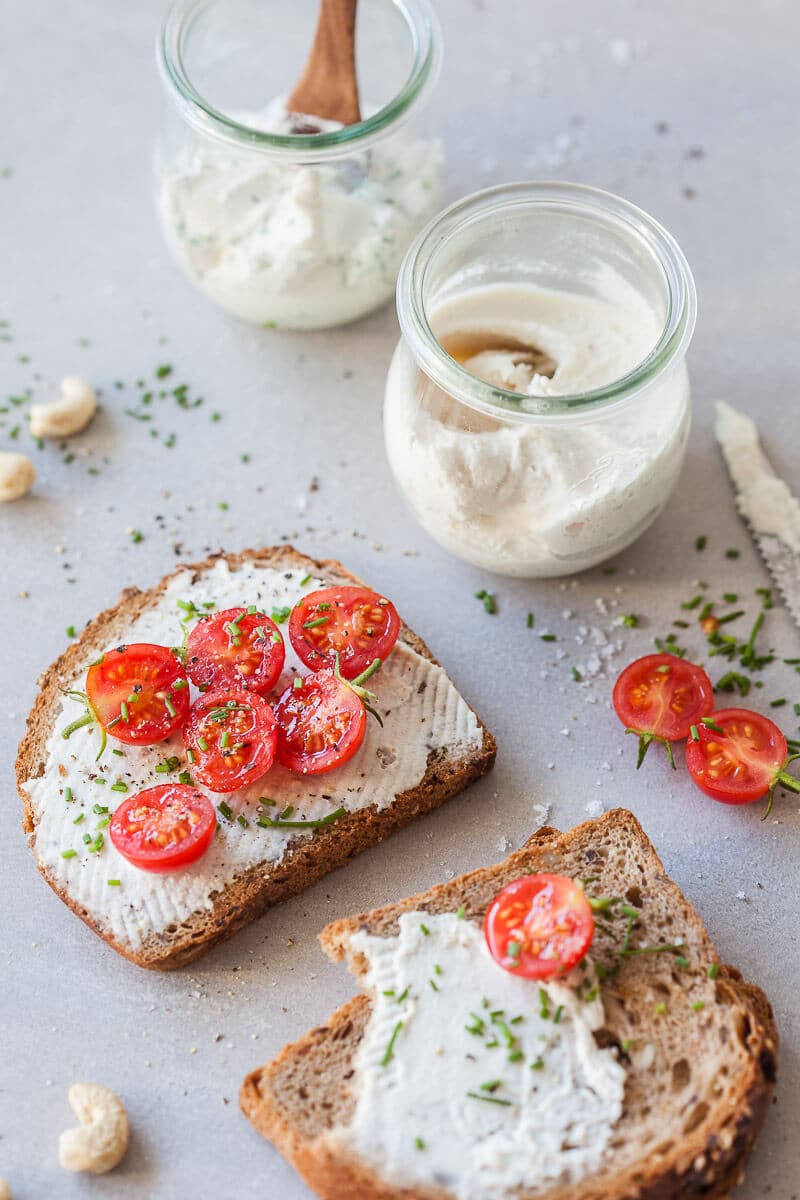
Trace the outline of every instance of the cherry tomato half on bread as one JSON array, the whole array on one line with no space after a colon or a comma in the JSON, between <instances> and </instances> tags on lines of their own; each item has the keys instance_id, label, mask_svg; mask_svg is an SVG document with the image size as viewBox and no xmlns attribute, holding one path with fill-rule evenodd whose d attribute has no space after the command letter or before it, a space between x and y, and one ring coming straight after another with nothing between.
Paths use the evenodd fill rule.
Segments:
<instances>
[{"instance_id":1,"label":"cherry tomato half on bread","mask_svg":"<svg viewBox=\"0 0 800 1200\"><path fill-rule=\"evenodd\" d=\"M552 873L522 877L506 886L491 903L484 920L484 933L491 955L500 966L514 974L537 980L548 980L566 974L585 957L594 935L594 919L590 905L581 888L570 878Z\"/></svg>"},{"instance_id":2,"label":"cherry tomato half on bread","mask_svg":"<svg viewBox=\"0 0 800 1200\"><path fill-rule=\"evenodd\" d=\"M309 594L299 601L291 613L289 624L289 637L293 647L303 663L313 671L333 664L337 652L339 656L340 672L345 679L355 679L376 659L384 661L393 648L399 635L401 624L395 608L387 599L365 587L328 587Z\"/></svg>"},{"instance_id":3,"label":"cherry tomato half on bread","mask_svg":"<svg viewBox=\"0 0 800 1200\"><path fill-rule=\"evenodd\" d=\"M356 753L364 739L366 726L366 711L361 697L353 687L336 676L334 670L324 669L302 678L297 677L281 696L275 707L275 716L278 723L278 762L289 770L304 775L325 773L345 763Z\"/></svg>"},{"instance_id":4,"label":"cherry tomato half on bread","mask_svg":"<svg viewBox=\"0 0 800 1200\"><path fill-rule=\"evenodd\" d=\"M663 742L674 768L674 761L670 743L688 736L692 726L712 713L714 702L713 684L702 668L671 654L653 654L636 660L623 670L614 687L612 700L617 715L628 731L639 735L639 754L637 769L641 764L649 745L654 741Z\"/></svg>"},{"instance_id":5,"label":"cherry tomato half on bread","mask_svg":"<svg viewBox=\"0 0 800 1200\"><path fill-rule=\"evenodd\" d=\"M184 740L192 771L196 778L213 792L231 792L258 779L268 771L274 761L277 741L277 727L271 706L255 692L224 690L201 695L192 706L189 719L184 731Z\"/></svg>"},{"instance_id":6,"label":"cherry tomato half on bread","mask_svg":"<svg viewBox=\"0 0 800 1200\"><path fill-rule=\"evenodd\" d=\"M153 744L165 739L184 724L189 713L190 701L188 684L182 664L173 651L161 645L142 643L118 647L105 653L101 659L89 668L86 683L86 692L95 716L109 734L122 742L136 744Z\"/></svg>"},{"instance_id":7,"label":"cherry tomato half on bread","mask_svg":"<svg viewBox=\"0 0 800 1200\"><path fill-rule=\"evenodd\" d=\"M210 615L201 617L190 633L187 640L186 669L189 677L196 686L215 690L230 688L266 693L275 685L283 668L285 657L285 649L282 635L273 621L262 612L250 612L244 608L232 608Z\"/></svg>"},{"instance_id":8,"label":"cherry tomato half on bread","mask_svg":"<svg viewBox=\"0 0 800 1200\"><path fill-rule=\"evenodd\" d=\"M144 790L125 799L114 812L109 827L109 834L114 847L132 864L144 870L161 873L173 871L193 863L207 851L213 839L216 827L216 814L210 800L196 788L180 784L166 784Z\"/></svg>"},{"instance_id":9,"label":"cherry tomato half on bread","mask_svg":"<svg viewBox=\"0 0 800 1200\"><path fill-rule=\"evenodd\" d=\"M788 757L786 738L776 724L761 714L744 709L731 708L714 712L708 723L697 726L697 740L689 739L686 748L686 763L693 780L704 793L714 799L729 804L746 804L770 795L766 816L770 812L774 789L779 785L800 792L800 781L786 773L786 767L796 756Z\"/></svg>"}]
</instances>

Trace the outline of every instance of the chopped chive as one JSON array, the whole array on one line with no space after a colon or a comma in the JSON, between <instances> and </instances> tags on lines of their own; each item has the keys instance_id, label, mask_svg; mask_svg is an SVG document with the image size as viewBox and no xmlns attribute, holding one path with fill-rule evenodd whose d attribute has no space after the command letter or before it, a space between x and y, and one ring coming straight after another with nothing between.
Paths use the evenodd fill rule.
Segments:
<instances>
[{"instance_id":1,"label":"chopped chive","mask_svg":"<svg viewBox=\"0 0 800 1200\"><path fill-rule=\"evenodd\" d=\"M80 812L73 821L73 824L76 825L80 824L85 818L85 813Z\"/></svg>"},{"instance_id":2,"label":"chopped chive","mask_svg":"<svg viewBox=\"0 0 800 1200\"><path fill-rule=\"evenodd\" d=\"M621 1046L622 1050L627 1054L632 1048L634 1043L633 1039L629 1039L622 1040Z\"/></svg>"},{"instance_id":3,"label":"chopped chive","mask_svg":"<svg viewBox=\"0 0 800 1200\"><path fill-rule=\"evenodd\" d=\"M512 1106L512 1102L509 1100L477 1092L469 1091L466 1093L467 1097L507 1107Z\"/></svg>"},{"instance_id":4,"label":"chopped chive","mask_svg":"<svg viewBox=\"0 0 800 1200\"><path fill-rule=\"evenodd\" d=\"M426 1150L426 1145L424 1141L421 1137L417 1136L414 1141L415 1148L420 1151Z\"/></svg>"},{"instance_id":5,"label":"chopped chive","mask_svg":"<svg viewBox=\"0 0 800 1200\"><path fill-rule=\"evenodd\" d=\"M535 616L533 612L528 612L526 620L526 624L529 629L533 628L535 623Z\"/></svg>"},{"instance_id":6,"label":"chopped chive","mask_svg":"<svg viewBox=\"0 0 800 1200\"><path fill-rule=\"evenodd\" d=\"M707 976L710 980L714 980L718 976L720 967L718 963L711 963L708 968Z\"/></svg>"},{"instance_id":7,"label":"chopped chive","mask_svg":"<svg viewBox=\"0 0 800 1200\"><path fill-rule=\"evenodd\" d=\"M208 744L205 738L201 737L197 738L199 748L204 752L208 750Z\"/></svg>"},{"instance_id":8,"label":"chopped chive","mask_svg":"<svg viewBox=\"0 0 800 1200\"><path fill-rule=\"evenodd\" d=\"M188 687L188 682L184 679L178 679L171 685L173 691L181 690Z\"/></svg>"},{"instance_id":9,"label":"chopped chive","mask_svg":"<svg viewBox=\"0 0 800 1200\"><path fill-rule=\"evenodd\" d=\"M243 814L239 814L237 818L238 823L240 824L242 828L249 828L249 823L247 819Z\"/></svg>"},{"instance_id":10,"label":"chopped chive","mask_svg":"<svg viewBox=\"0 0 800 1200\"><path fill-rule=\"evenodd\" d=\"M229 741L229 730L223 730L219 740L219 744L222 749L227 748Z\"/></svg>"},{"instance_id":11,"label":"chopped chive","mask_svg":"<svg viewBox=\"0 0 800 1200\"><path fill-rule=\"evenodd\" d=\"M486 1092L493 1093L501 1086L503 1081L500 1079L496 1079L484 1083L480 1085L480 1090Z\"/></svg>"},{"instance_id":12,"label":"chopped chive","mask_svg":"<svg viewBox=\"0 0 800 1200\"><path fill-rule=\"evenodd\" d=\"M738 599L738 595L735 593L725 593L723 596L723 600L727 603L736 603Z\"/></svg>"},{"instance_id":13,"label":"chopped chive","mask_svg":"<svg viewBox=\"0 0 800 1200\"><path fill-rule=\"evenodd\" d=\"M217 806L217 810L226 820L231 821L233 817L233 811L226 801L220 801Z\"/></svg>"},{"instance_id":14,"label":"chopped chive","mask_svg":"<svg viewBox=\"0 0 800 1200\"><path fill-rule=\"evenodd\" d=\"M662 1001L656 1004L654 1012L658 1015L662 1015L666 1013L666 1003Z\"/></svg>"},{"instance_id":15,"label":"chopped chive","mask_svg":"<svg viewBox=\"0 0 800 1200\"><path fill-rule=\"evenodd\" d=\"M465 918L466 912L466 908L462 903L459 907L456 913L457 919L461 920Z\"/></svg>"},{"instance_id":16,"label":"chopped chive","mask_svg":"<svg viewBox=\"0 0 800 1200\"><path fill-rule=\"evenodd\" d=\"M397 997L397 1003L401 1003L407 998L410 989L407 985L403 990Z\"/></svg>"},{"instance_id":17,"label":"chopped chive","mask_svg":"<svg viewBox=\"0 0 800 1200\"><path fill-rule=\"evenodd\" d=\"M639 618L634 614L622 614L622 624L629 628L636 628L639 623Z\"/></svg>"},{"instance_id":18,"label":"chopped chive","mask_svg":"<svg viewBox=\"0 0 800 1200\"><path fill-rule=\"evenodd\" d=\"M556 635L548 633L538 635L543 642L554 642L557 640Z\"/></svg>"},{"instance_id":19,"label":"chopped chive","mask_svg":"<svg viewBox=\"0 0 800 1200\"><path fill-rule=\"evenodd\" d=\"M271 614L272 621L278 624L282 624L287 620L291 613L291 608L285 606L278 608L273 608Z\"/></svg>"},{"instance_id":20,"label":"chopped chive","mask_svg":"<svg viewBox=\"0 0 800 1200\"><path fill-rule=\"evenodd\" d=\"M403 1027L403 1021L398 1021L393 1030L380 1064L384 1068L392 1059L396 1040Z\"/></svg>"},{"instance_id":21,"label":"chopped chive","mask_svg":"<svg viewBox=\"0 0 800 1200\"><path fill-rule=\"evenodd\" d=\"M178 776L178 781L182 784L190 786L194 786L194 782L189 772L187 771L181 771Z\"/></svg>"},{"instance_id":22,"label":"chopped chive","mask_svg":"<svg viewBox=\"0 0 800 1200\"><path fill-rule=\"evenodd\" d=\"M542 1070L544 1067L544 1060L540 1055L530 1066L530 1070Z\"/></svg>"},{"instance_id":23,"label":"chopped chive","mask_svg":"<svg viewBox=\"0 0 800 1200\"><path fill-rule=\"evenodd\" d=\"M770 707L775 708L784 706L787 702L785 698L780 698L771 702Z\"/></svg>"},{"instance_id":24,"label":"chopped chive","mask_svg":"<svg viewBox=\"0 0 800 1200\"><path fill-rule=\"evenodd\" d=\"M420 930L424 936L429 936L430 932L429 928L423 923L420 923Z\"/></svg>"},{"instance_id":25,"label":"chopped chive","mask_svg":"<svg viewBox=\"0 0 800 1200\"><path fill-rule=\"evenodd\" d=\"M67 637L71 639L76 636L76 631L74 625L69 625L66 629L66 633Z\"/></svg>"},{"instance_id":26,"label":"chopped chive","mask_svg":"<svg viewBox=\"0 0 800 1200\"><path fill-rule=\"evenodd\" d=\"M304 622L303 627L305 629L313 629L330 622L331 617L326 616L321 616L314 619Z\"/></svg>"},{"instance_id":27,"label":"chopped chive","mask_svg":"<svg viewBox=\"0 0 800 1200\"><path fill-rule=\"evenodd\" d=\"M77 851L72 848L60 852L63 859L71 859L77 855Z\"/></svg>"},{"instance_id":28,"label":"chopped chive","mask_svg":"<svg viewBox=\"0 0 800 1200\"><path fill-rule=\"evenodd\" d=\"M674 961L676 965L682 968L687 968L690 966L690 962L685 956L681 955L676 955Z\"/></svg>"},{"instance_id":29,"label":"chopped chive","mask_svg":"<svg viewBox=\"0 0 800 1200\"><path fill-rule=\"evenodd\" d=\"M681 604L681 608L685 610L692 610L698 607L702 601L702 594L696 594L691 600Z\"/></svg>"},{"instance_id":30,"label":"chopped chive","mask_svg":"<svg viewBox=\"0 0 800 1200\"><path fill-rule=\"evenodd\" d=\"M264 815L259 816L255 824L262 828L307 828L312 829L326 826L345 816L346 810L343 806L336 810L319 819L311 820L292 820L286 819L282 815L275 819L270 818ZM269 803L263 799L261 803Z\"/></svg>"},{"instance_id":31,"label":"chopped chive","mask_svg":"<svg viewBox=\"0 0 800 1200\"><path fill-rule=\"evenodd\" d=\"M564 1005L558 1005L553 1016L553 1023L556 1024L560 1023L562 1017L564 1012Z\"/></svg>"},{"instance_id":32,"label":"chopped chive","mask_svg":"<svg viewBox=\"0 0 800 1200\"><path fill-rule=\"evenodd\" d=\"M68 803L73 803L73 796L72 787L66 786L63 793L65 802Z\"/></svg>"},{"instance_id":33,"label":"chopped chive","mask_svg":"<svg viewBox=\"0 0 800 1200\"><path fill-rule=\"evenodd\" d=\"M304 587L309 583L312 577L311 573L307 573L300 581L299 586Z\"/></svg>"},{"instance_id":34,"label":"chopped chive","mask_svg":"<svg viewBox=\"0 0 800 1200\"><path fill-rule=\"evenodd\" d=\"M705 549L707 545L707 538L705 535L701 535L696 538L695 543L695 548L697 551L701 551Z\"/></svg>"},{"instance_id":35,"label":"chopped chive","mask_svg":"<svg viewBox=\"0 0 800 1200\"><path fill-rule=\"evenodd\" d=\"M115 755L120 757L124 757L124 754L122 750L117 748L112 748L112 753Z\"/></svg>"},{"instance_id":36,"label":"chopped chive","mask_svg":"<svg viewBox=\"0 0 800 1200\"><path fill-rule=\"evenodd\" d=\"M438 986L435 981L431 977L428 982L432 990L436 992L440 990Z\"/></svg>"},{"instance_id":37,"label":"chopped chive","mask_svg":"<svg viewBox=\"0 0 800 1200\"><path fill-rule=\"evenodd\" d=\"M492 615L496 614L497 608L495 596L484 589L475 593L475 598L482 601L484 609L488 615Z\"/></svg>"},{"instance_id":38,"label":"chopped chive","mask_svg":"<svg viewBox=\"0 0 800 1200\"><path fill-rule=\"evenodd\" d=\"M724 734L724 730L709 717L701 717L701 723L708 729L720 734Z\"/></svg>"},{"instance_id":39,"label":"chopped chive","mask_svg":"<svg viewBox=\"0 0 800 1200\"><path fill-rule=\"evenodd\" d=\"M704 1009L705 1005L704 1001L696 1001L691 1004L691 1008L695 1011L700 1011Z\"/></svg>"},{"instance_id":40,"label":"chopped chive","mask_svg":"<svg viewBox=\"0 0 800 1200\"><path fill-rule=\"evenodd\" d=\"M738 559L740 556L740 551L735 548L728 548L725 553L725 557L728 559Z\"/></svg>"},{"instance_id":41,"label":"chopped chive","mask_svg":"<svg viewBox=\"0 0 800 1200\"><path fill-rule=\"evenodd\" d=\"M177 716L177 711L174 706L168 694L164 700L165 706L169 714L173 718Z\"/></svg>"},{"instance_id":42,"label":"chopped chive","mask_svg":"<svg viewBox=\"0 0 800 1200\"><path fill-rule=\"evenodd\" d=\"M121 881L118 879L109 879L107 882L108 886L113 887L117 887L121 886Z\"/></svg>"},{"instance_id":43,"label":"chopped chive","mask_svg":"<svg viewBox=\"0 0 800 1200\"><path fill-rule=\"evenodd\" d=\"M699 733L696 725L693 723L690 727L690 732L691 740L695 742L699 741Z\"/></svg>"},{"instance_id":44,"label":"chopped chive","mask_svg":"<svg viewBox=\"0 0 800 1200\"><path fill-rule=\"evenodd\" d=\"M120 717L125 724L129 723L129 712L127 704L123 701L120 706Z\"/></svg>"},{"instance_id":45,"label":"chopped chive","mask_svg":"<svg viewBox=\"0 0 800 1200\"><path fill-rule=\"evenodd\" d=\"M114 792L118 792L125 793L128 791L128 785L123 781L118 781L111 785L110 790Z\"/></svg>"}]
</instances>

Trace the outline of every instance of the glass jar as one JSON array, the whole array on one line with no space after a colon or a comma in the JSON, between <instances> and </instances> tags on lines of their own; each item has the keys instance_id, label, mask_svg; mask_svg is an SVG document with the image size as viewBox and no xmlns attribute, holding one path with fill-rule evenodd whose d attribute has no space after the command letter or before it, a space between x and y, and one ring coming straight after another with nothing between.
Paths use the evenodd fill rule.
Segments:
<instances>
[{"instance_id":1,"label":"glass jar","mask_svg":"<svg viewBox=\"0 0 800 1200\"><path fill-rule=\"evenodd\" d=\"M178 263L203 292L235 316L260 325L300 329L331 327L356 319L382 305L392 295L402 258L414 236L440 207L441 146L428 129L428 100L440 69L441 37L429 0L374 0L358 9L356 57L364 120L346 128L308 114L305 120L287 114L283 102L299 76L312 43L319 0L178 0L167 15L156 49L169 103L155 158L157 206L164 237Z\"/></svg>"},{"instance_id":2,"label":"glass jar","mask_svg":"<svg viewBox=\"0 0 800 1200\"><path fill-rule=\"evenodd\" d=\"M398 278L397 303L402 335L388 372L384 413L385 441L390 466L410 507L427 532L451 553L486 570L524 577L557 576L582 571L620 552L650 525L666 503L679 476L690 429L690 389L684 358L694 329L697 297L688 264L674 239L648 215L627 201L595 189L571 184L521 183L487 189L456 203L433 220L409 249Z\"/></svg>"}]
</instances>

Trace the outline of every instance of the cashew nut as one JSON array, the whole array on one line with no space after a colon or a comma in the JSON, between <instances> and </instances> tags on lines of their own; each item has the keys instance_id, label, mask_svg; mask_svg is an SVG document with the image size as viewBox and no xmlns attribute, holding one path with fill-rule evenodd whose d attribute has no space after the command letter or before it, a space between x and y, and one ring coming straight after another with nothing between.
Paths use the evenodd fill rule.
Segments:
<instances>
[{"instance_id":1,"label":"cashew nut","mask_svg":"<svg viewBox=\"0 0 800 1200\"><path fill-rule=\"evenodd\" d=\"M9 1186L5 1180L0 1178L0 1200L11 1200L11 1194Z\"/></svg>"},{"instance_id":2,"label":"cashew nut","mask_svg":"<svg viewBox=\"0 0 800 1200\"><path fill-rule=\"evenodd\" d=\"M120 1162L127 1149L129 1137L129 1124L125 1108L119 1098L108 1089L100 1085L88 1083L74 1083L68 1093L69 1102L81 1125L64 1132L59 1137L59 1160L62 1167L71 1171L102 1174L111 1170Z\"/></svg>"},{"instance_id":3,"label":"cashew nut","mask_svg":"<svg viewBox=\"0 0 800 1200\"><path fill-rule=\"evenodd\" d=\"M6 502L15 500L25 495L31 488L36 478L36 471L32 460L24 454L13 452L0 451L0 502Z\"/></svg>"},{"instance_id":4,"label":"cashew nut","mask_svg":"<svg viewBox=\"0 0 800 1200\"><path fill-rule=\"evenodd\" d=\"M61 383L61 398L50 403L32 405L30 412L30 430L33 437L58 438L70 436L84 429L95 415L97 404L95 392L85 381L77 377L70 376L64 378Z\"/></svg>"}]
</instances>

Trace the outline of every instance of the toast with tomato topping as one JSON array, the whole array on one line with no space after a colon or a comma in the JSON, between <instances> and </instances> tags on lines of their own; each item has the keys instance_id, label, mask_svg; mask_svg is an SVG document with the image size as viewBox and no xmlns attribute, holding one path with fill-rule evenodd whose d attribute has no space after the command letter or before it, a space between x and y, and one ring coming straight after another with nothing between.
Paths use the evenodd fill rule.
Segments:
<instances>
[{"instance_id":1,"label":"toast with tomato topping","mask_svg":"<svg viewBox=\"0 0 800 1200\"><path fill-rule=\"evenodd\" d=\"M161 703L170 713L168 738L156 745L128 745L133 725L114 727L120 716L106 722L107 745L88 705L82 717L88 669L100 659L113 670L117 650L139 652L140 645L180 646L205 613L224 612L236 605L267 613L274 638L276 621L286 643L286 664L276 691L265 698L273 705L282 689L297 689L301 699L310 676L285 636L291 607L316 589L363 584L337 562L313 560L287 546L214 557L179 569L149 591L126 590L117 605L92 620L78 639L43 675L17 759L17 781L24 808L24 827L41 873L63 901L115 949L140 966L162 970L182 966L283 900L461 791L492 767L495 741L422 641L404 624L396 644L369 685L374 690L363 742L351 757L323 775L302 775L276 763L262 777L233 793L213 793L191 774L200 764L181 730L172 730L186 692L167 691ZM172 807L190 798L174 836L192 835L191 789L208 812L210 800L217 818L216 837L195 847L196 861L172 856L181 867L162 874L140 868L118 851L114 811L145 788L159 792L163 809L163 785L173 783ZM119 708L124 722L135 714L136 687ZM244 625L231 625L231 642L238 644ZM221 715L246 707L231 700ZM185 678L170 687L190 687ZM211 730L219 713L210 711ZM234 732L230 749L238 751Z\"/></svg>"},{"instance_id":2,"label":"toast with tomato topping","mask_svg":"<svg viewBox=\"0 0 800 1200\"><path fill-rule=\"evenodd\" d=\"M668 875L633 814L620 808L564 833L544 827L498 866L472 872L396 904L331 924L319 936L332 961L345 959L366 990L243 1082L239 1104L257 1131L272 1142L322 1200L457 1200L672 1200L691 1195L725 1198L739 1180L772 1097L776 1072L777 1033L768 999L735 969L721 964L699 916ZM490 995L463 997L471 1015L462 1021L457 988L448 995L444 986L457 961L456 949L441 951L418 996L408 996L367 960L383 961L375 946L402 944L410 929L433 936L437 921L458 934L458 921L473 925L467 945L482 943L485 916L499 892L515 880L544 872L579 880L595 913L596 928L588 956L565 981L555 1009L551 992L533 979L513 979L527 1003L493 1010ZM581 1055L558 1057L559 1039L595 1005L591 1074L582 1094L558 1088ZM415 1070L418 1083L405 1117L376 1130L361 1153L354 1133L367 1110L397 1100ZM436 1145L461 1117L468 1123L463 1150L448 1170L436 1169ZM515 1139L530 1094L547 1087L549 1072L554 1098L541 1124ZM593 1167L575 1171L574 1155L591 1144L593 1110L610 1112ZM431 1054L421 1066L402 1057L418 1026L431 1030ZM550 1177L525 1179L518 1160L529 1151L533 1175L550 1153ZM446 1098L436 1114L424 1107L442 1072ZM488 1138L498 1131L506 1138L499 1164L487 1157ZM487 1045L494 1069L466 1090ZM464 1079L452 1060L454 1028L464 1042ZM473 1156L484 1174L465 1183L460 1157ZM527 1036L543 1048L533 1061L523 1053L526 1022L534 1023ZM396 949L402 981L414 963ZM583 1123L569 1125L571 1103L577 1110L584 1103ZM553 1149L553 1125L565 1121L564 1136ZM443 997L447 1006L438 1027L435 1007ZM374 1028L379 1010L391 1015L381 1029ZM613 1108L614 1086L622 1090L618 1113ZM503 1187L502 1172L510 1169L513 1186ZM422 955L430 938L417 940Z\"/></svg>"}]
</instances>

